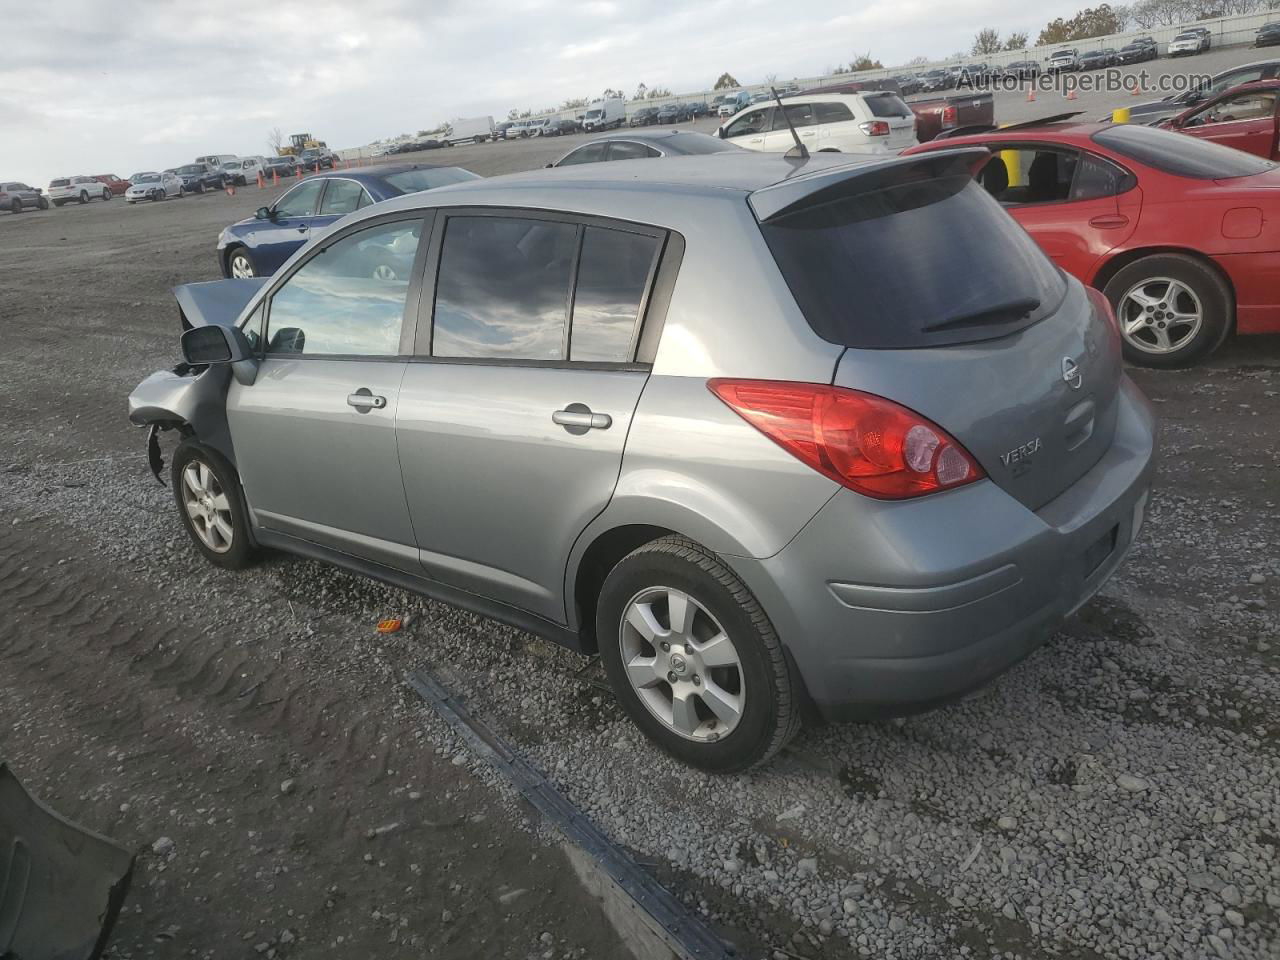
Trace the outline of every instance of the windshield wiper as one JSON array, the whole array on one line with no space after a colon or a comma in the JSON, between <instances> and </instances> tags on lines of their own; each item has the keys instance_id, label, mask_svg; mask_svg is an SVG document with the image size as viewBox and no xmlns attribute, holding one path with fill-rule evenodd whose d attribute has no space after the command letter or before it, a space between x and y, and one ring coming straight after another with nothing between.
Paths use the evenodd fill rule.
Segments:
<instances>
[{"instance_id":1,"label":"windshield wiper","mask_svg":"<svg viewBox=\"0 0 1280 960\"><path fill-rule=\"evenodd\" d=\"M1028 297L1012 300L979 310L949 318L943 321L923 328L922 332L929 333L957 327L988 324L1000 318L1021 319L1040 307L1041 301L1036 298Z\"/></svg>"}]
</instances>

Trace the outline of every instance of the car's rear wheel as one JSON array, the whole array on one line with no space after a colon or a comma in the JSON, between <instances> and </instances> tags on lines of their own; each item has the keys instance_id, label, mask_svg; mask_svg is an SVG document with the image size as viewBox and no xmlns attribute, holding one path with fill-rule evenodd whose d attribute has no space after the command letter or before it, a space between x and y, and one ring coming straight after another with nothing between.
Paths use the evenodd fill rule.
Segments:
<instances>
[{"instance_id":1,"label":"car's rear wheel","mask_svg":"<svg viewBox=\"0 0 1280 960\"><path fill-rule=\"evenodd\" d=\"M1217 348L1229 333L1234 305L1230 287L1211 266L1193 257L1179 254L1159 254L1143 258L1119 270L1106 285L1104 292L1115 311L1122 338L1125 358L1134 364L1153 367L1172 368L1194 363Z\"/></svg>"},{"instance_id":2,"label":"car's rear wheel","mask_svg":"<svg viewBox=\"0 0 1280 960\"><path fill-rule=\"evenodd\" d=\"M101 199L104 201L108 201L112 199L112 195L109 189L104 189L102 192Z\"/></svg>"},{"instance_id":3,"label":"car's rear wheel","mask_svg":"<svg viewBox=\"0 0 1280 960\"><path fill-rule=\"evenodd\" d=\"M737 772L768 760L790 740L800 726L799 684L770 621L742 581L714 555L684 537L668 536L642 546L620 561L606 578L597 607L596 628L600 654L616 694L638 728L681 761L714 772Z\"/></svg>"},{"instance_id":4,"label":"car's rear wheel","mask_svg":"<svg viewBox=\"0 0 1280 960\"><path fill-rule=\"evenodd\" d=\"M82 190L79 195L78 200L79 204L87 204L89 200L88 192Z\"/></svg>"},{"instance_id":5,"label":"car's rear wheel","mask_svg":"<svg viewBox=\"0 0 1280 960\"><path fill-rule=\"evenodd\" d=\"M38 198L37 206L41 210L48 210L50 206L50 202L47 197L42 196Z\"/></svg>"},{"instance_id":6,"label":"car's rear wheel","mask_svg":"<svg viewBox=\"0 0 1280 960\"><path fill-rule=\"evenodd\" d=\"M240 569L250 564L255 552L250 537L242 489L235 470L227 460L215 451L195 441L188 440L180 444L174 454L171 471L173 490L182 520L194 544L210 563L229 569Z\"/></svg>"},{"instance_id":7,"label":"car's rear wheel","mask_svg":"<svg viewBox=\"0 0 1280 960\"><path fill-rule=\"evenodd\" d=\"M244 247L234 247L227 257L228 276L234 278L251 278L257 276L256 269L250 254Z\"/></svg>"}]
</instances>

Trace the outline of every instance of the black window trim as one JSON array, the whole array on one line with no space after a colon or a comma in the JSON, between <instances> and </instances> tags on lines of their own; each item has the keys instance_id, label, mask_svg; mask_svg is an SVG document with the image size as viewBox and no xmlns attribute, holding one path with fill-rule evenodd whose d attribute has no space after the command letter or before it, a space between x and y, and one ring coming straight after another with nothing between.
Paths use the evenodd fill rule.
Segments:
<instances>
[{"instance_id":1,"label":"black window trim","mask_svg":"<svg viewBox=\"0 0 1280 960\"><path fill-rule=\"evenodd\" d=\"M1099 160L1122 171L1125 175L1127 185L1115 194L1085 199L1073 199L1069 197L1059 200L1031 202L1001 202L1001 206L1007 209L1036 209L1071 203L1083 203L1109 198L1120 198L1138 187L1138 179L1131 169L1113 158L1083 147L1049 141L1033 141L985 142L981 145L990 149L993 159L1006 150L1042 150L1077 154L1076 170L1080 169L1080 161L1086 156ZM981 170L975 173L975 179L979 179ZM1077 173L1073 169L1072 184Z\"/></svg>"},{"instance_id":2,"label":"black window trim","mask_svg":"<svg viewBox=\"0 0 1280 960\"><path fill-rule=\"evenodd\" d=\"M413 356L417 325L412 319L417 315L422 288L423 267L435 217L434 209L418 209L385 214L356 222L326 237L308 252L307 256L291 266L286 272L275 274L263 293L247 307L241 326L262 306L265 312L261 342L257 355L260 360L275 359L326 361L404 362ZM395 355L339 354L267 354L271 328L271 306L276 294L300 269L334 245L355 233L400 221L421 221L422 225L401 321L399 352Z\"/></svg>"},{"instance_id":3,"label":"black window trim","mask_svg":"<svg viewBox=\"0 0 1280 960\"><path fill-rule=\"evenodd\" d=\"M416 343L425 344L426 352L408 356L409 362L599 370L648 371L652 366L684 249L683 237L669 229L596 215L536 208L468 206L437 208L417 305ZM552 360L492 357L438 357L433 355L434 313L443 240L449 219L455 217L489 217L503 219L535 219L578 226L577 246L568 294L565 337L562 343L563 358ZM576 295L578 269L585 229L591 226L650 237L659 242L642 297L629 349L631 360L619 362L569 360L573 299Z\"/></svg>"}]
</instances>

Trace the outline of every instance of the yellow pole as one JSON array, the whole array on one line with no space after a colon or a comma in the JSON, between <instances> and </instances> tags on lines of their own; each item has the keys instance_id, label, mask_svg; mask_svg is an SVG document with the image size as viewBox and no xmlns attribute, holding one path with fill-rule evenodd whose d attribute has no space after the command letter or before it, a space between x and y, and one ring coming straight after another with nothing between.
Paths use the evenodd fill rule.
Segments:
<instances>
[{"instance_id":1,"label":"yellow pole","mask_svg":"<svg viewBox=\"0 0 1280 960\"><path fill-rule=\"evenodd\" d=\"M1005 150L1000 152L1000 156L1005 164L1008 176L1008 181L1010 186L1023 186L1021 178L1020 161L1021 155L1019 150Z\"/></svg>"},{"instance_id":2,"label":"yellow pole","mask_svg":"<svg viewBox=\"0 0 1280 960\"><path fill-rule=\"evenodd\" d=\"M1117 124L1124 124L1130 122L1130 108L1116 108L1112 113L1112 121Z\"/></svg>"}]
</instances>

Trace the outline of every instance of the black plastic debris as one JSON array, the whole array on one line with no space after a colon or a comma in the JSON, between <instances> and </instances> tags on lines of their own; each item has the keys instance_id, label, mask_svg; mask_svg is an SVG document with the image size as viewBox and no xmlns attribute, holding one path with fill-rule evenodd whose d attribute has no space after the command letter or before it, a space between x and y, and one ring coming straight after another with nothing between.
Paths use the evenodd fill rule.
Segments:
<instances>
[{"instance_id":1,"label":"black plastic debris","mask_svg":"<svg viewBox=\"0 0 1280 960\"><path fill-rule=\"evenodd\" d=\"M4 763L0 763L0 960L96 960L102 955L130 884L135 856L115 842L71 823L33 798Z\"/></svg>"}]
</instances>

